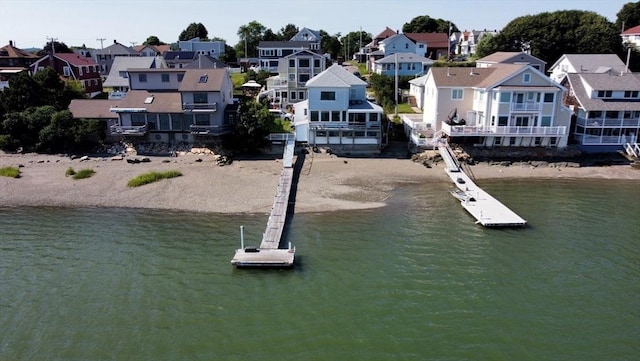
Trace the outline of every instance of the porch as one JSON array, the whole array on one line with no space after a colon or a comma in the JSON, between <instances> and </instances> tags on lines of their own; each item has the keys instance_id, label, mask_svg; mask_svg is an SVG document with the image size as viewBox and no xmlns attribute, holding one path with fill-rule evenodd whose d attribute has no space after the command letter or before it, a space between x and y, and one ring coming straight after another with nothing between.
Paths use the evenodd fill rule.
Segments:
<instances>
[{"instance_id":1,"label":"porch","mask_svg":"<svg viewBox=\"0 0 640 361\"><path fill-rule=\"evenodd\" d=\"M458 137L489 136L551 136L558 137L566 135L566 126L481 126L451 125L443 122L441 129L447 136Z\"/></svg>"}]
</instances>

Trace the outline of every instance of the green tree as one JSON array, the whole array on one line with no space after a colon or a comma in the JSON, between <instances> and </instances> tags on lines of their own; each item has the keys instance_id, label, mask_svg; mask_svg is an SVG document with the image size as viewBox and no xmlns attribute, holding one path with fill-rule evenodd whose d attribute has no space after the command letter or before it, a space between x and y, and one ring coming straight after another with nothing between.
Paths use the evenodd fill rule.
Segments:
<instances>
[{"instance_id":1,"label":"green tree","mask_svg":"<svg viewBox=\"0 0 640 361\"><path fill-rule=\"evenodd\" d=\"M621 31L626 30L635 26L640 25L640 0L635 2L630 2L625 4L617 14L616 25L618 29L621 29Z\"/></svg>"},{"instance_id":2,"label":"green tree","mask_svg":"<svg viewBox=\"0 0 640 361\"><path fill-rule=\"evenodd\" d=\"M248 98L242 98L240 102L238 110L238 119L234 126L233 134L227 140L227 147L241 153L256 153L270 144L268 138L270 128L274 124L275 120L274 116L269 112L267 107Z\"/></svg>"},{"instance_id":3,"label":"green tree","mask_svg":"<svg viewBox=\"0 0 640 361\"><path fill-rule=\"evenodd\" d=\"M342 45L340 41L341 34L339 33L332 36L325 31L320 29L321 45L323 53L330 54L331 59L337 59L338 56L344 53L342 50Z\"/></svg>"},{"instance_id":4,"label":"green tree","mask_svg":"<svg viewBox=\"0 0 640 361\"><path fill-rule=\"evenodd\" d=\"M354 31L356 32L351 32L341 38L340 41L342 44L343 50L346 49L346 54L341 54L345 56L345 60L350 60L353 54L359 52L361 44L363 46L371 42L372 38L371 34L361 31Z\"/></svg>"},{"instance_id":5,"label":"green tree","mask_svg":"<svg viewBox=\"0 0 640 361\"><path fill-rule=\"evenodd\" d=\"M499 51L497 42L493 41L494 34L488 33L482 37L476 47L476 51L475 55L479 57L483 57L496 52Z\"/></svg>"},{"instance_id":6,"label":"green tree","mask_svg":"<svg viewBox=\"0 0 640 361\"><path fill-rule=\"evenodd\" d=\"M553 63L564 54L613 53L622 54L622 48L618 29L604 17L593 12L574 10L565 10L553 12L546 12L535 15L530 15L516 18L506 25L499 34L489 39L484 50L511 51L529 51L533 55L548 63ZM481 57L489 55L478 51L477 55Z\"/></svg>"},{"instance_id":7,"label":"green tree","mask_svg":"<svg viewBox=\"0 0 640 361\"><path fill-rule=\"evenodd\" d=\"M34 151L39 140L39 134L41 130L49 124L56 110L53 106L42 106L40 107L32 107L20 112L14 112L7 114L2 123L3 134L7 135L10 140L10 148L7 150L14 150L21 146L26 151Z\"/></svg>"},{"instance_id":8,"label":"green tree","mask_svg":"<svg viewBox=\"0 0 640 361\"><path fill-rule=\"evenodd\" d=\"M162 42L157 36L153 35L147 38L143 44L144 45L149 45L153 46L160 45L166 45L166 43Z\"/></svg>"},{"instance_id":9,"label":"green tree","mask_svg":"<svg viewBox=\"0 0 640 361\"><path fill-rule=\"evenodd\" d=\"M265 26L256 21L251 21L250 23L239 27L237 34L239 38L239 42L235 47L236 53L240 57L257 57L257 47L259 43L263 38L264 32L267 30Z\"/></svg>"},{"instance_id":10,"label":"green tree","mask_svg":"<svg viewBox=\"0 0 640 361\"><path fill-rule=\"evenodd\" d=\"M36 53L39 56L44 56L50 53L73 53L73 50L68 47L65 43L54 41L50 41L45 44L41 50ZM54 50L56 51L51 51Z\"/></svg>"},{"instance_id":11,"label":"green tree","mask_svg":"<svg viewBox=\"0 0 640 361\"><path fill-rule=\"evenodd\" d=\"M457 27L453 22L446 20L438 18L439 19L432 18L427 15L424 15L413 18L410 22L403 25L402 32L405 33L428 33L437 32L442 33L457 32L459 31Z\"/></svg>"},{"instance_id":12,"label":"green tree","mask_svg":"<svg viewBox=\"0 0 640 361\"><path fill-rule=\"evenodd\" d=\"M184 30L183 30L179 36L179 41L185 41L190 40L195 38L199 38L201 40L207 40L208 32L205 26L201 23L192 23Z\"/></svg>"},{"instance_id":13,"label":"green tree","mask_svg":"<svg viewBox=\"0 0 640 361\"><path fill-rule=\"evenodd\" d=\"M293 24L288 24L284 27L279 30L278 35L278 39L284 41L289 41L299 32L299 28Z\"/></svg>"},{"instance_id":14,"label":"green tree","mask_svg":"<svg viewBox=\"0 0 640 361\"><path fill-rule=\"evenodd\" d=\"M275 34L271 29L267 29L263 32L261 41L277 41L281 40L278 34Z\"/></svg>"}]
</instances>

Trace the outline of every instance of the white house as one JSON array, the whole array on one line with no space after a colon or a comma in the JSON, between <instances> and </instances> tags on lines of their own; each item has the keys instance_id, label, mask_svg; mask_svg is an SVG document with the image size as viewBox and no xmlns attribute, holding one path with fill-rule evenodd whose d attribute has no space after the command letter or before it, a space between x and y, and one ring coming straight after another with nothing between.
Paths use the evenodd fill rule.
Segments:
<instances>
[{"instance_id":1,"label":"white house","mask_svg":"<svg viewBox=\"0 0 640 361\"><path fill-rule=\"evenodd\" d=\"M628 70L625 65L616 54L563 54L549 69L550 77L560 84L566 76L571 73L614 73L619 74Z\"/></svg>"},{"instance_id":2,"label":"white house","mask_svg":"<svg viewBox=\"0 0 640 361\"><path fill-rule=\"evenodd\" d=\"M640 130L640 74L634 73L619 73L607 72L605 73L569 73L562 84L569 88L566 105L573 108L576 118L573 139L577 142L580 149L585 152L615 152L621 150L626 143L637 143Z\"/></svg>"},{"instance_id":3,"label":"white house","mask_svg":"<svg viewBox=\"0 0 640 361\"><path fill-rule=\"evenodd\" d=\"M566 147L571 112L561 104L564 88L530 65L516 64L497 64L487 68L431 68L424 82L424 99L422 128L435 130L438 135L451 137L454 141L484 146L505 146L528 147L534 146L553 147Z\"/></svg>"},{"instance_id":4,"label":"white house","mask_svg":"<svg viewBox=\"0 0 640 361\"><path fill-rule=\"evenodd\" d=\"M621 33L622 43L631 46L637 49L640 49L640 25L633 27L626 30Z\"/></svg>"},{"instance_id":5,"label":"white house","mask_svg":"<svg viewBox=\"0 0 640 361\"><path fill-rule=\"evenodd\" d=\"M305 27L301 29L296 35L289 40L292 41L309 41L309 49L313 50L313 51L317 52L321 50L321 36L319 32L314 30L309 29Z\"/></svg>"},{"instance_id":6,"label":"white house","mask_svg":"<svg viewBox=\"0 0 640 361\"><path fill-rule=\"evenodd\" d=\"M103 88L108 88L108 99L120 99L124 97L129 89L128 69L141 69L164 68L168 68L162 57L139 57L119 56L114 58L111 68L107 77L103 84Z\"/></svg>"},{"instance_id":7,"label":"white house","mask_svg":"<svg viewBox=\"0 0 640 361\"><path fill-rule=\"evenodd\" d=\"M383 111L381 107L366 100L366 83L339 65L335 64L307 82L308 99L294 105L294 119L297 141L305 142L315 147L328 147L334 152L343 154L358 153L379 153L383 145Z\"/></svg>"},{"instance_id":8,"label":"white house","mask_svg":"<svg viewBox=\"0 0 640 361\"><path fill-rule=\"evenodd\" d=\"M373 72L378 74L390 76L398 75L401 76L419 76L427 73L430 67L433 65L434 61L414 53L395 53L373 62Z\"/></svg>"}]
</instances>

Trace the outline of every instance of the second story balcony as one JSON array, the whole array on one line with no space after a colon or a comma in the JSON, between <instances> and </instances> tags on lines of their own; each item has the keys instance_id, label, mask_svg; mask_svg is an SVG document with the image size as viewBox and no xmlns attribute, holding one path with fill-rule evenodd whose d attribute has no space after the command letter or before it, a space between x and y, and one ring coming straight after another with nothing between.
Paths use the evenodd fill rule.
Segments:
<instances>
[{"instance_id":1,"label":"second story balcony","mask_svg":"<svg viewBox=\"0 0 640 361\"><path fill-rule=\"evenodd\" d=\"M201 125L191 124L190 129L191 133L197 135L205 135L218 136L223 135L229 133L232 129L232 125Z\"/></svg>"},{"instance_id":2,"label":"second story balcony","mask_svg":"<svg viewBox=\"0 0 640 361\"><path fill-rule=\"evenodd\" d=\"M185 102L187 103L183 103L182 107L184 111L191 112L205 112L212 113L217 111L217 103L195 103Z\"/></svg>"},{"instance_id":3,"label":"second story balcony","mask_svg":"<svg viewBox=\"0 0 640 361\"><path fill-rule=\"evenodd\" d=\"M529 112L532 111L537 111L536 112L541 110L541 103L527 102L522 103L518 102L512 102L511 105L511 111L525 111Z\"/></svg>"}]
</instances>

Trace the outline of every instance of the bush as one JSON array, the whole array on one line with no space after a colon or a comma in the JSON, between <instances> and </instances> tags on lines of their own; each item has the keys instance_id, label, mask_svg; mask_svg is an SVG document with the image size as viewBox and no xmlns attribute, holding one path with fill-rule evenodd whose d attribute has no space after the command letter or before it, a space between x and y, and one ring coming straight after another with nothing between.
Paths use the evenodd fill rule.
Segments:
<instances>
[{"instance_id":1,"label":"bush","mask_svg":"<svg viewBox=\"0 0 640 361\"><path fill-rule=\"evenodd\" d=\"M19 168L15 167L2 167L4 168L0 168L0 176L2 176L14 178L19 178L20 176L20 172Z\"/></svg>"},{"instance_id":2,"label":"bush","mask_svg":"<svg viewBox=\"0 0 640 361\"><path fill-rule=\"evenodd\" d=\"M72 178L75 180L88 178L95 174L95 171L91 169L81 169L83 170L79 170L77 173L73 174Z\"/></svg>"},{"instance_id":3,"label":"bush","mask_svg":"<svg viewBox=\"0 0 640 361\"><path fill-rule=\"evenodd\" d=\"M166 179L171 178L182 176L182 173L178 171L169 171L165 172L155 172L145 173L138 176L130 180L127 184L130 187L135 187L140 186L158 181L162 179Z\"/></svg>"}]
</instances>

